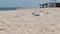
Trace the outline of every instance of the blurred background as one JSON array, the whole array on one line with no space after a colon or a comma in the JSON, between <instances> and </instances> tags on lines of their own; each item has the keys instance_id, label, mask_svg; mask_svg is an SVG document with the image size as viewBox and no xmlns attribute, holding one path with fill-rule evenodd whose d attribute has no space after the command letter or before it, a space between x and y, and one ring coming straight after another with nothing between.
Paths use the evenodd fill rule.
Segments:
<instances>
[{"instance_id":1,"label":"blurred background","mask_svg":"<svg viewBox=\"0 0 60 34\"><path fill-rule=\"evenodd\" d=\"M48 2L50 2L50 0L0 0L0 8L5 7L14 7L27 8L36 8L40 6L38 5ZM57 0L57 2L60 2L60 0Z\"/></svg>"}]
</instances>

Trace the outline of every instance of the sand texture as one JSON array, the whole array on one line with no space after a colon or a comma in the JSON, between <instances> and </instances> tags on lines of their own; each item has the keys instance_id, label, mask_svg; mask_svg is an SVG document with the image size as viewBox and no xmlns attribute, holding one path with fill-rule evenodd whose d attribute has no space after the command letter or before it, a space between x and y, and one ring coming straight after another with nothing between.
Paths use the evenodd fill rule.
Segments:
<instances>
[{"instance_id":1,"label":"sand texture","mask_svg":"<svg viewBox=\"0 0 60 34\"><path fill-rule=\"evenodd\" d=\"M25 8L27 9L22 9L12 10L0 11L0 34L60 34L60 8ZM41 16L35 16L31 13L34 13L36 11L42 11L40 12L44 14Z\"/></svg>"}]
</instances>

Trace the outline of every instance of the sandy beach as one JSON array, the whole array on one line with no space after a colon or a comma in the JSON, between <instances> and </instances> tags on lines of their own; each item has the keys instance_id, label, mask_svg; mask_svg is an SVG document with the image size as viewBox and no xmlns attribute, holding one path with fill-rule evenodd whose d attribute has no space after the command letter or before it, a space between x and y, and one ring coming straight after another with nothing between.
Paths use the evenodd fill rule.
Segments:
<instances>
[{"instance_id":1,"label":"sandy beach","mask_svg":"<svg viewBox=\"0 0 60 34\"><path fill-rule=\"evenodd\" d=\"M0 34L60 34L60 8L24 8L24 9L10 10L4 10L6 11L2 10L4 11L0 11ZM34 13L36 11L42 11L43 15L41 16L35 16L31 13Z\"/></svg>"}]
</instances>

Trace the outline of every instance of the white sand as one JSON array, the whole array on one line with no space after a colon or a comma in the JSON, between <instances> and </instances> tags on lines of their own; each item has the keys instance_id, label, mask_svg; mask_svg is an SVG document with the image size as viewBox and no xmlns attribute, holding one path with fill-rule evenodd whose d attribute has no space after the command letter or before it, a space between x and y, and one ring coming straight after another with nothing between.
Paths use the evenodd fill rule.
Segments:
<instances>
[{"instance_id":1,"label":"white sand","mask_svg":"<svg viewBox=\"0 0 60 34\"><path fill-rule=\"evenodd\" d=\"M14 10L4 11L0 11L0 34L60 34L60 8L40 8L42 9L36 8L29 8L31 9L28 8L26 9L20 9ZM40 11L41 10L43 14L43 16L35 16L31 13L34 13L36 11Z\"/></svg>"}]
</instances>

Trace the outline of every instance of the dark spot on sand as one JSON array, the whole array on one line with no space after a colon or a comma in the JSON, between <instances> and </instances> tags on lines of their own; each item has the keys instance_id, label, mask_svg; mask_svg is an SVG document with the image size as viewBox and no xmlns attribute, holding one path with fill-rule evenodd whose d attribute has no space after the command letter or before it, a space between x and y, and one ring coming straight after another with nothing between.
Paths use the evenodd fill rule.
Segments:
<instances>
[{"instance_id":1,"label":"dark spot on sand","mask_svg":"<svg viewBox=\"0 0 60 34\"><path fill-rule=\"evenodd\" d=\"M0 32L2 30L7 30L5 29L0 28Z\"/></svg>"},{"instance_id":2,"label":"dark spot on sand","mask_svg":"<svg viewBox=\"0 0 60 34\"><path fill-rule=\"evenodd\" d=\"M49 12L45 12L48 14L49 14Z\"/></svg>"},{"instance_id":3,"label":"dark spot on sand","mask_svg":"<svg viewBox=\"0 0 60 34\"><path fill-rule=\"evenodd\" d=\"M9 26L11 25L7 24L3 21L0 22L8 26Z\"/></svg>"}]
</instances>

